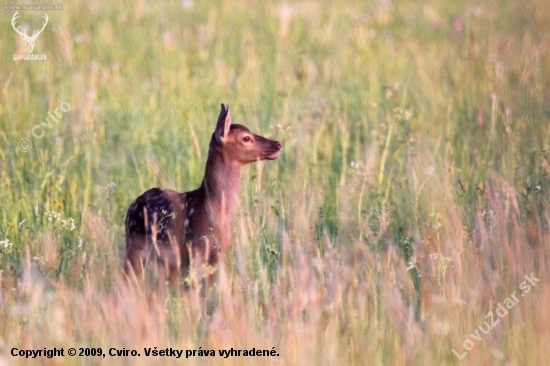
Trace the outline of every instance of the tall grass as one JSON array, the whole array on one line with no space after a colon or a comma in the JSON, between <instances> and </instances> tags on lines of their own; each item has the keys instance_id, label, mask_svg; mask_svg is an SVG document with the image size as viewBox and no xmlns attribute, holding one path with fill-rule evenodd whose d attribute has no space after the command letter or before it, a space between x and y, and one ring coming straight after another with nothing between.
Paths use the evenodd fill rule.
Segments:
<instances>
[{"instance_id":1,"label":"tall grass","mask_svg":"<svg viewBox=\"0 0 550 366\"><path fill-rule=\"evenodd\" d=\"M26 349L95 347L137 350L141 357L109 357L114 364L150 364L160 359L144 356L144 348L195 350L216 350L216 357L164 358L161 362L199 364L458 364L468 339L474 345L462 361L471 364L534 364L550 360L550 258L549 252L550 53L548 45L550 6L544 0L502 2L330 1L271 2L233 1L65 2L63 11L49 11L50 23L36 41L35 54L47 53L48 61L13 61L13 53L24 53L22 40L10 27L13 11L2 11L0 59L0 364L21 364L28 360L10 355L12 348ZM133 198L154 185L186 190L197 187L202 178L209 139L221 101L231 104L234 121L282 142L285 150L278 160L246 167L234 227L234 243L219 269L218 283L205 302L194 292L171 294L166 304L149 304L142 289L125 287L121 274L124 245L124 213ZM516 291L519 302L479 341L469 336L484 326L485 316ZM63 102L70 103L71 110L39 140L30 131ZM276 357L220 357L217 350L253 348L278 351ZM61 364L98 364L97 357L65 357L38 362ZM20 23L40 24L41 12L21 11ZM531 273L540 281L521 297L521 285ZM18 151L18 141L26 136L34 144L29 152Z\"/></svg>"}]
</instances>

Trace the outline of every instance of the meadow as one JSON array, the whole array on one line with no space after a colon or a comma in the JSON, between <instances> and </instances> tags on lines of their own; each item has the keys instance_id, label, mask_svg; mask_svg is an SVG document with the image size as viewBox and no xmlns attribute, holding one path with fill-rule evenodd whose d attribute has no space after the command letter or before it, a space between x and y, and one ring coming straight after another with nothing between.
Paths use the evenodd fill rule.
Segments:
<instances>
[{"instance_id":1,"label":"meadow","mask_svg":"<svg viewBox=\"0 0 550 366\"><path fill-rule=\"evenodd\" d=\"M14 10L0 9L0 365L25 364L30 360L12 354L13 350L64 349L65 357L35 359L33 364L108 364L273 365L530 365L550 362L550 3L546 0L415 1L411 0L278 1L99 1L63 1L63 10L47 11L49 22L36 41L34 53L48 55L44 61L15 60L13 55L26 53L22 38L10 27ZM148 188L159 186L185 191L196 188L202 180L206 155L221 103L230 103L233 121L284 144L279 159L246 166L234 220L233 244L218 270L218 281L205 301L195 289L182 293L174 290L164 304L149 304L143 289L125 285L122 269L124 254L124 216L131 201ZM67 356L68 348L134 350L141 356ZM221 357L219 350L276 350L276 356ZM22 10L18 22L39 29L43 11ZM184 350L182 358L145 356L145 348ZM46 119L60 107L61 117L48 128Z\"/></svg>"}]
</instances>

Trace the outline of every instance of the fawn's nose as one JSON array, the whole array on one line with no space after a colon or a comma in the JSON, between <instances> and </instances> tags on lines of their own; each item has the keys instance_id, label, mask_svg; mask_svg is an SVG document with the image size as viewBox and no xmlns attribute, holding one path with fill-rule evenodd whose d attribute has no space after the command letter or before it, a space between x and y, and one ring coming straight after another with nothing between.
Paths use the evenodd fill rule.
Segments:
<instances>
[{"instance_id":1,"label":"fawn's nose","mask_svg":"<svg viewBox=\"0 0 550 366\"><path fill-rule=\"evenodd\" d=\"M279 150L281 149L282 145L280 142L275 142L275 147Z\"/></svg>"}]
</instances>

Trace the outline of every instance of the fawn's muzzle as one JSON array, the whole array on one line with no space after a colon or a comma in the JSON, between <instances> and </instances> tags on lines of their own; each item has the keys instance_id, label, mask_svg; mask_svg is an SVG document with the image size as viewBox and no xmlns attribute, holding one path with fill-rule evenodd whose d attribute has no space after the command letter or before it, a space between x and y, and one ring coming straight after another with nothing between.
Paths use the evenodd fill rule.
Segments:
<instances>
[{"instance_id":1,"label":"fawn's muzzle","mask_svg":"<svg viewBox=\"0 0 550 366\"><path fill-rule=\"evenodd\" d=\"M261 155L264 155L264 159L270 160L274 160L275 159L279 156L281 151L282 146L281 142L273 141L271 148L268 150L264 150Z\"/></svg>"}]
</instances>

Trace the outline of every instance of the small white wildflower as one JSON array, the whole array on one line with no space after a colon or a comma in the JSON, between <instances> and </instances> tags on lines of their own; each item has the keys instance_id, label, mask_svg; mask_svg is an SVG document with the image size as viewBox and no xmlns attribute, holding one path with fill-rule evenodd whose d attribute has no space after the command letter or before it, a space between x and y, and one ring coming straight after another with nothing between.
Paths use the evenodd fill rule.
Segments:
<instances>
[{"instance_id":1,"label":"small white wildflower","mask_svg":"<svg viewBox=\"0 0 550 366\"><path fill-rule=\"evenodd\" d=\"M433 261L437 261L437 260L441 261L441 263L445 265L451 262L455 262L454 261L452 258L440 255L437 253L430 253L428 257Z\"/></svg>"},{"instance_id":2,"label":"small white wildflower","mask_svg":"<svg viewBox=\"0 0 550 366\"><path fill-rule=\"evenodd\" d=\"M13 245L12 244L7 238L1 241L0 242L0 258L2 258L4 254L8 254L11 253Z\"/></svg>"},{"instance_id":3,"label":"small white wildflower","mask_svg":"<svg viewBox=\"0 0 550 366\"><path fill-rule=\"evenodd\" d=\"M354 170L357 175L361 176L366 175L366 170L364 166L361 162L352 161L350 164L350 168Z\"/></svg>"},{"instance_id":4,"label":"small white wildflower","mask_svg":"<svg viewBox=\"0 0 550 366\"><path fill-rule=\"evenodd\" d=\"M407 266L406 270L409 271L415 268L417 268L417 264L418 262L415 256L412 256L408 262L408 266Z\"/></svg>"},{"instance_id":5,"label":"small white wildflower","mask_svg":"<svg viewBox=\"0 0 550 366\"><path fill-rule=\"evenodd\" d=\"M68 231L71 231L75 229L75 223L73 218L69 218L66 220L62 220L61 223L61 227L62 227Z\"/></svg>"},{"instance_id":6,"label":"small white wildflower","mask_svg":"<svg viewBox=\"0 0 550 366\"><path fill-rule=\"evenodd\" d=\"M497 225L497 220L495 212L492 210L485 210L483 211L482 212L482 217L484 220L488 228L491 229L495 228Z\"/></svg>"},{"instance_id":7,"label":"small white wildflower","mask_svg":"<svg viewBox=\"0 0 550 366\"><path fill-rule=\"evenodd\" d=\"M399 119L404 120L410 120L410 119L412 116L413 115L411 111L400 107L397 107L393 109L394 116Z\"/></svg>"},{"instance_id":8,"label":"small white wildflower","mask_svg":"<svg viewBox=\"0 0 550 366\"><path fill-rule=\"evenodd\" d=\"M1 241L0 242L0 248L2 248L4 250L11 250L12 246L12 244L9 239L8 240L7 238Z\"/></svg>"},{"instance_id":9,"label":"small white wildflower","mask_svg":"<svg viewBox=\"0 0 550 366\"><path fill-rule=\"evenodd\" d=\"M58 220L61 216L60 212L48 210L45 212L45 216L49 222L54 222Z\"/></svg>"},{"instance_id":10,"label":"small white wildflower","mask_svg":"<svg viewBox=\"0 0 550 366\"><path fill-rule=\"evenodd\" d=\"M42 256L39 257L35 256L32 258L32 262L38 267L42 267L42 266L44 263L44 257Z\"/></svg>"}]
</instances>

